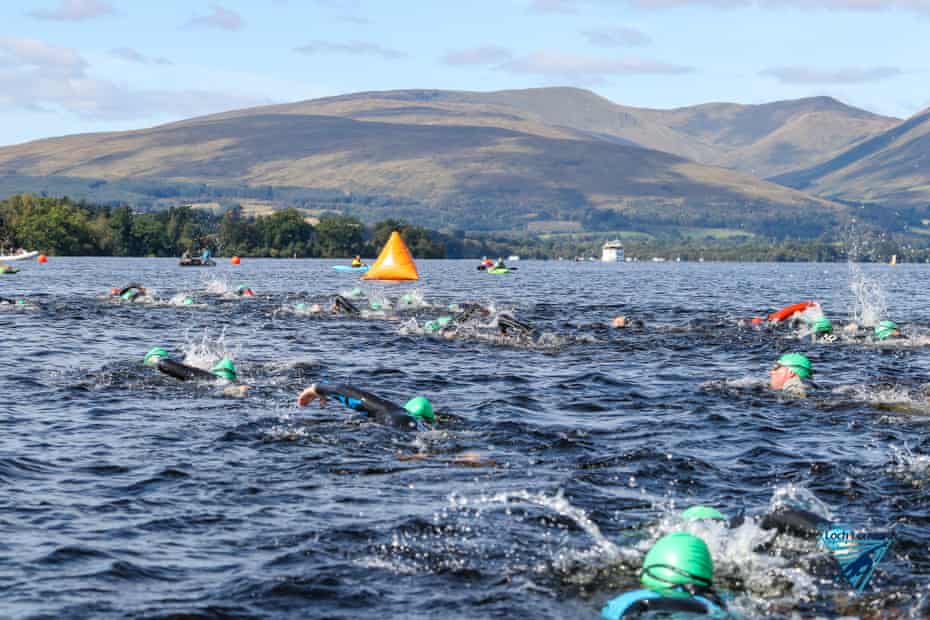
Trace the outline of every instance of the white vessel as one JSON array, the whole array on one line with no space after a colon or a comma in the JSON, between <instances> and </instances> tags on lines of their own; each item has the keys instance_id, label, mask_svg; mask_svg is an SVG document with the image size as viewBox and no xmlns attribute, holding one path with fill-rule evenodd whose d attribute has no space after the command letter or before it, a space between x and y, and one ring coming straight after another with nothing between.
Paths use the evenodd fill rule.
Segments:
<instances>
[{"instance_id":1,"label":"white vessel","mask_svg":"<svg viewBox=\"0 0 930 620\"><path fill-rule=\"evenodd\" d=\"M520 257L517 255L510 255L507 260L510 262L515 262L520 260Z\"/></svg>"},{"instance_id":2,"label":"white vessel","mask_svg":"<svg viewBox=\"0 0 930 620\"><path fill-rule=\"evenodd\" d=\"M0 262L10 262L30 259L38 256L39 252L37 251L28 252L22 249L19 253L11 255L0 255Z\"/></svg>"},{"instance_id":3,"label":"white vessel","mask_svg":"<svg viewBox=\"0 0 930 620\"><path fill-rule=\"evenodd\" d=\"M622 242L618 239L606 241L602 247L602 251L601 262L624 262L624 251Z\"/></svg>"}]
</instances>

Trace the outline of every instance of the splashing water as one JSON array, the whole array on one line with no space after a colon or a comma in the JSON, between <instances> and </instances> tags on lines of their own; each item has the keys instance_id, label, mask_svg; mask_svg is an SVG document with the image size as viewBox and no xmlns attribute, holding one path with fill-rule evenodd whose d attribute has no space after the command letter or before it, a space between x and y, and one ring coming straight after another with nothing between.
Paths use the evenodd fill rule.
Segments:
<instances>
[{"instance_id":1,"label":"splashing water","mask_svg":"<svg viewBox=\"0 0 930 620\"><path fill-rule=\"evenodd\" d=\"M205 284L205 289L207 293L218 295L222 295L231 291L228 280L224 277L212 276Z\"/></svg>"},{"instance_id":2,"label":"splashing water","mask_svg":"<svg viewBox=\"0 0 930 620\"><path fill-rule=\"evenodd\" d=\"M226 329L224 328L216 339L211 338L209 331L205 331L199 340L191 338L189 333L185 334L184 363L188 365L206 370L210 370L215 364L225 357L236 359L239 347L235 347L235 351L230 350L226 343Z\"/></svg>"},{"instance_id":3,"label":"splashing water","mask_svg":"<svg viewBox=\"0 0 930 620\"><path fill-rule=\"evenodd\" d=\"M887 311L887 305L885 293L878 281L865 276L858 264L850 262L848 263L850 272L850 287L854 297L854 305L852 313L852 320L866 327L872 327L885 318Z\"/></svg>"}]
</instances>

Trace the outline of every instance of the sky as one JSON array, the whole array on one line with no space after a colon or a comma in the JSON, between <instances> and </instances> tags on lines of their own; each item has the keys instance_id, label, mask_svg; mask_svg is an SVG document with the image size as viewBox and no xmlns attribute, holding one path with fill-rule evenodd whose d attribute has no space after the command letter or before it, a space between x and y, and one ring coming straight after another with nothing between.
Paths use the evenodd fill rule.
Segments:
<instances>
[{"instance_id":1,"label":"sky","mask_svg":"<svg viewBox=\"0 0 930 620\"><path fill-rule=\"evenodd\" d=\"M416 88L484 91L562 85L584 87L619 104L664 109L716 101L758 103L825 94L876 113L905 118L930 106L926 63L930 62L930 0L467 0L136 0L22 0L0 3L0 146L67 134L141 128L218 111L363 91Z\"/></svg>"}]
</instances>

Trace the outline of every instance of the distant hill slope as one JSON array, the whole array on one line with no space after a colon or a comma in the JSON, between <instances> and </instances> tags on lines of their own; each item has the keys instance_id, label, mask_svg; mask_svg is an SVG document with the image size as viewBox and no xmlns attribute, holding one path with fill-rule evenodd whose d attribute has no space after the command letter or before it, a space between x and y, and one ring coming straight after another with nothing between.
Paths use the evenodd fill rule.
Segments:
<instances>
[{"instance_id":1,"label":"distant hill slope","mask_svg":"<svg viewBox=\"0 0 930 620\"><path fill-rule=\"evenodd\" d=\"M776 177L777 181L788 186L802 188L850 201L872 202L893 206L930 206L930 108L916 115L897 126L870 139L817 166Z\"/></svg>"},{"instance_id":2,"label":"distant hill slope","mask_svg":"<svg viewBox=\"0 0 930 620\"><path fill-rule=\"evenodd\" d=\"M422 91L367 93L217 114L139 131L87 134L44 140L0 149L0 173L16 178L43 177L93 180L88 185L129 180L151 184L185 184L178 198L190 198L189 188L203 183L227 187L313 188L382 198L367 202L366 218L383 215L425 218L424 223L479 229L523 228L534 223L614 219L614 225L626 221L757 229L778 222L799 226L812 211L843 212L843 207L727 169L703 166L669 153L632 146L637 141L619 136L626 119L638 128L639 139L651 134L672 141L682 133L633 114L596 129L603 99L573 88L486 94ZM716 128L707 130L723 141L759 143ZM692 127L686 114L679 111L678 125ZM689 137L699 151L706 148L700 140ZM803 227L791 234L818 233ZM555 118L564 106L566 119ZM589 114L580 101L592 104Z\"/></svg>"}]
</instances>

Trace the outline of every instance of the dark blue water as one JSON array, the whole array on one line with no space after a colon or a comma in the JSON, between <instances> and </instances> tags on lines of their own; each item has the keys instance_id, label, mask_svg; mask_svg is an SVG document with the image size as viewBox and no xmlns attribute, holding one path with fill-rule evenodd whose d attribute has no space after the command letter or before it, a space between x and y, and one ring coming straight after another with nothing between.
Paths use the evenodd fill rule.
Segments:
<instances>
[{"instance_id":1,"label":"dark blue water","mask_svg":"<svg viewBox=\"0 0 930 620\"><path fill-rule=\"evenodd\" d=\"M865 267L860 280L880 286L889 317L902 323L910 338L893 346L848 342L816 345L793 334L738 327L737 321L803 299L819 299L830 318L847 320L856 310L847 265L627 264L521 263L519 272L497 277L477 272L469 261L420 261L423 279L414 285L362 285L366 296L395 300L416 289L429 306L362 319L293 313L295 302L319 302L358 283L324 261L250 260L209 270L184 270L168 259L55 259L0 280L0 296L29 298L34 307L0 309L0 391L0 616L21 618L228 617L294 618L596 618L608 597L637 586L639 559L660 534L685 526L706 538L714 554L717 584L745 617L827 616L924 617L929 613L930 539L930 409L922 387L930 372L928 266ZM750 524L736 531L674 521L678 510L698 502L756 516L786 501L858 527L895 528L895 541L865 593L855 598L830 556L812 540L778 536ZM318 380L346 381L402 403L414 393L429 396L443 415L439 430L409 435L359 419L337 404L298 410L296 393ZM421 334L413 325L440 315L440 306L469 299L504 307L537 326L543 336L526 342L497 342L485 333L451 341ZM147 349L159 345L203 363L228 352L252 389L245 398L229 398L217 386L180 383L140 364ZM787 350L806 351L814 361L818 389L806 400L783 399L760 387L774 359ZM120 304L107 299L108 289L136 280L151 288L159 304ZM608 330L605 323L620 312L646 322L642 330ZM243 300L216 292L250 283L259 297ZM199 305L183 308L166 302L178 293L191 293Z\"/></svg>"}]
</instances>

